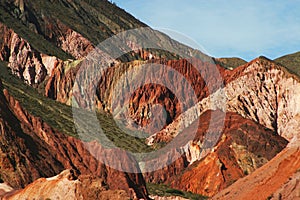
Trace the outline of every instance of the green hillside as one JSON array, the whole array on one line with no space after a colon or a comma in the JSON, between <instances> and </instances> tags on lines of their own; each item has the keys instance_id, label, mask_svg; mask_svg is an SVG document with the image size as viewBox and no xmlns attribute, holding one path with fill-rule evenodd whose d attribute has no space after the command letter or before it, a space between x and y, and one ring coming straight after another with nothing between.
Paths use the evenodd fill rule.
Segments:
<instances>
[{"instance_id":1,"label":"green hillside","mask_svg":"<svg viewBox=\"0 0 300 200\"><path fill-rule=\"evenodd\" d=\"M292 72L299 76L300 76L300 52L295 52L297 53L290 54L280 57L274 60L289 69Z\"/></svg>"},{"instance_id":2,"label":"green hillside","mask_svg":"<svg viewBox=\"0 0 300 200\"><path fill-rule=\"evenodd\" d=\"M5 62L0 62L0 78L3 84L4 88L6 88L12 96L20 102L21 106L31 114L37 117L39 117L48 124L55 129L63 133L67 134L71 136L78 137L75 127L73 119L72 109L71 107L45 97L38 93L37 90L27 85L15 76L10 74ZM98 120L106 135L117 146L128 150L134 152L146 152L152 150L144 143L144 139L136 138L125 133L119 129L112 117L108 114L102 113L97 113ZM89 127L89 124L84 124L84 126ZM87 112L83 114L90 114Z\"/></svg>"},{"instance_id":3,"label":"green hillside","mask_svg":"<svg viewBox=\"0 0 300 200\"><path fill-rule=\"evenodd\" d=\"M244 60L240 58L235 57L232 57L228 58L214 58L215 62L225 68L229 69L233 69L242 65L246 64L247 62Z\"/></svg>"}]
</instances>

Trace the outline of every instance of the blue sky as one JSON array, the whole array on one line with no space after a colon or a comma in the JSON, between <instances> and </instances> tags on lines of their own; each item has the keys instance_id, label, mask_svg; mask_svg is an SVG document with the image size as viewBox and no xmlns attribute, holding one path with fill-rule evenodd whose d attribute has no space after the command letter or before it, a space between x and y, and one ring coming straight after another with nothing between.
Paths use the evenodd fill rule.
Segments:
<instances>
[{"instance_id":1,"label":"blue sky","mask_svg":"<svg viewBox=\"0 0 300 200\"><path fill-rule=\"evenodd\" d=\"M113 0L117 5L148 25L156 29L164 28L173 30L179 32L192 39L198 44L204 48L209 55L216 57L240 57L249 61L260 55L263 55L272 59L287 54L300 51L300 0L288 0L284 1L280 0L267 1L257 0L248 1L244 0L204 0L154 0L150 1L136 0Z\"/></svg>"}]
</instances>

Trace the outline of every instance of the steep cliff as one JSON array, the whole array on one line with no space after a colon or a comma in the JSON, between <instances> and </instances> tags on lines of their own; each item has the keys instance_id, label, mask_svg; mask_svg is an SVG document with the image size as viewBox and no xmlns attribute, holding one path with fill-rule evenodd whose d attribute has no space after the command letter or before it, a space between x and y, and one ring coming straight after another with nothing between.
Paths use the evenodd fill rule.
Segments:
<instances>
[{"instance_id":1,"label":"steep cliff","mask_svg":"<svg viewBox=\"0 0 300 200\"><path fill-rule=\"evenodd\" d=\"M26 41L17 34L11 29L10 29L4 24L0 23L0 31L1 35L0 42L0 59L9 63L8 65L11 69L13 73L26 82L31 85L40 83L44 80L47 75L51 73L51 71L55 66L56 59L55 58L49 63L52 57L43 54L39 52L35 49ZM44 63L45 60L49 61Z\"/></svg>"}]
</instances>

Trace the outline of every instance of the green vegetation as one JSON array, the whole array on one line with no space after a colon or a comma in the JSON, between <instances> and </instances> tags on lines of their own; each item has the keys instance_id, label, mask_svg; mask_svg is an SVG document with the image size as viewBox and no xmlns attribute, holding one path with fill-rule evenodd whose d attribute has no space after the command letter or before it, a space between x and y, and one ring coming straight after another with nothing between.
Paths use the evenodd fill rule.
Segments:
<instances>
[{"instance_id":1,"label":"green vegetation","mask_svg":"<svg viewBox=\"0 0 300 200\"><path fill-rule=\"evenodd\" d=\"M162 184L147 183L147 188L150 195L165 196L178 196L189 199L196 200L204 200L209 199L206 197L201 195L183 191L171 188L169 186Z\"/></svg>"},{"instance_id":2,"label":"green vegetation","mask_svg":"<svg viewBox=\"0 0 300 200\"><path fill-rule=\"evenodd\" d=\"M66 105L50 99L39 94L37 90L25 84L19 79L9 73L6 63L0 61L0 77L4 86L14 98L18 100L23 108L27 110L31 114L35 116L40 118L47 123L56 130L74 137L78 137L74 124L73 117L72 108ZM146 145L143 139L131 136L123 132L116 124L116 123L110 115L105 113L101 113L97 112L97 117L105 134L109 140L114 142L115 145L121 148L128 150L132 152L147 152L153 150ZM92 113L86 111L81 113L85 117ZM89 128L90 124L83 124L84 127L79 128ZM91 139L95 139L94 138L91 134Z\"/></svg>"},{"instance_id":3,"label":"green vegetation","mask_svg":"<svg viewBox=\"0 0 300 200\"><path fill-rule=\"evenodd\" d=\"M131 15L106 0L75 0L71 1L53 0L49 1L39 0L32 0L30 1L25 1L26 6L25 13L20 14L20 16L16 16L14 13L17 8L12 4L2 1L1 4L8 9L6 9L6 14L9 10L10 17L17 17L22 19L17 19L18 21L22 20L24 25L28 26L34 25L39 33L40 34L47 38L47 28L49 22L44 19L48 20L55 25L56 19L81 34L88 39L95 45L101 42L105 39L115 34L128 29L142 27L146 26ZM21 15L28 16L25 18L21 16ZM13 29L18 32L19 29ZM4 21L7 25L7 21Z\"/></svg>"},{"instance_id":4,"label":"green vegetation","mask_svg":"<svg viewBox=\"0 0 300 200\"><path fill-rule=\"evenodd\" d=\"M115 5L105 0L79 0L69 1L53 0L49 1L39 0L25 1L26 7L24 13L10 1L10 3L4 0L0 0L0 21L10 28L11 28L19 35L26 40L39 52L49 55L53 55L63 60L66 60L73 57L56 46L56 38L50 38L53 32L54 35L60 36L61 33L54 30L49 30L49 26L60 26L57 24L62 23L81 34L95 45L97 45L104 40L120 32L133 28L144 27L145 25L126 12ZM128 54L127 57L121 58L121 60L125 60L132 59Z\"/></svg>"},{"instance_id":5,"label":"green vegetation","mask_svg":"<svg viewBox=\"0 0 300 200\"><path fill-rule=\"evenodd\" d=\"M22 23L19 19L12 17L9 13L4 7L0 6L0 22L3 23L9 28L13 29L18 35L26 40L38 51L48 55L52 55L57 57L63 60L68 60L66 59L72 58L72 56L68 54L48 41L43 37L32 30L23 24Z\"/></svg>"},{"instance_id":6,"label":"green vegetation","mask_svg":"<svg viewBox=\"0 0 300 200\"><path fill-rule=\"evenodd\" d=\"M291 54L280 57L274 60L275 61L280 64L287 68L289 70L294 73L298 76L300 76L300 52L296 52L296 53Z\"/></svg>"},{"instance_id":7,"label":"green vegetation","mask_svg":"<svg viewBox=\"0 0 300 200\"><path fill-rule=\"evenodd\" d=\"M76 0L72 1L52 0L48 1L40 0L25 1L26 7L24 13L12 3L2 0L0 8L0 21L13 29L17 33L26 40L36 49L40 52L50 55L54 55L62 60L66 60L73 57L60 49L57 45L56 37L60 36L60 30L56 28L62 24L79 33L93 43L95 46L110 37L126 30L143 27L147 27L147 25L141 22L114 4L106 0ZM130 35L126 38L134 43L138 43L147 46L148 43L155 47L149 51L160 58L171 59L177 59L180 57L172 52L161 50L161 47L172 50L175 49L179 51L183 54L187 52L193 52L194 55L203 56L203 54L173 40L167 35L154 30L149 34L145 35L145 33ZM140 59L139 55L133 52L129 53L118 58L125 62Z\"/></svg>"}]
</instances>

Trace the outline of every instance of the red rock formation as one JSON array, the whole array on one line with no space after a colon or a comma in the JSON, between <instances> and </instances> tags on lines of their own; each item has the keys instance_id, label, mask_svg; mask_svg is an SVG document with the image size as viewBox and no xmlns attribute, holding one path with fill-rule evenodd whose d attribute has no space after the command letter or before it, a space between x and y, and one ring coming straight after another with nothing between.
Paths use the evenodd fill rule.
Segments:
<instances>
[{"instance_id":1,"label":"red rock formation","mask_svg":"<svg viewBox=\"0 0 300 200\"><path fill-rule=\"evenodd\" d=\"M28 185L25 189L12 191L3 195L2 198L3 200L34 199L61 199L84 200L107 199L128 199L131 197L123 190L109 190L104 179L93 177L93 175L82 175L78 176L74 171L70 170L66 170L56 176L49 178L41 178Z\"/></svg>"},{"instance_id":2,"label":"red rock formation","mask_svg":"<svg viewBox=\"0 0 300 200\"><path fill-rule=\"evenodd\" d=\"M300 197L300 185L299 181L300 175L300 171L298 168L297 170L292 176L288 178L288 181L281 185L279 189L277 189L277 191L272 194L271 194L267 197L274 200L279 199L299 199ZM280 183L282 183L281 181Z\"/></svg>"},{"instance_id":3,"label":"red rock formation","mask_svg":"<svg viewBox=\"0 0 300 200\"><path fill-rule=\"evenodd\" d=\"M76 68L72 68L68 70L64 70L68 64L67 62L59 62L53 70L47 81L45 88L45 96L46 96L52 99L56 99L58 101L63 103L70 104L70 100L72 93L72 89L75 79L77 70Z\"/></svg>"},{"instance_id":4,"label":"red rock formation","mask_svg":"<svg viewBox=\"0 0 300 200\"><path fill-rule=\"evenodd\" d=\"M12 72L25 81L30 85L37 84L41 83L45 78L47 74L47 69L44 65L42 59L43 54L40 53L31 46L27 41L22 38L11 29L4 25L5 24L0 23L0 34L1 32L0 41L0 60L8 62L8 66L12 69Z\"/></svg>"},{"instance_id":5,"label":"red rock formation","mask_svg":"<svg viewBox=\"0 0 300 200\"><path fill-rule=\"evenodd\" d=\"M56 46L57 46L74 57L76 59L80 59L88 55L88 53L92 51L94 49L94 45L87 39L84 37L79 33L67 26L57 19L55 19L44 17L43 19L45 24L46 24L45 28L46 30L45 31L47 39L54 42Z\"/></svg>"},{"instance_id":6,"label":"red rock formation","mask_svg":"<svg viewBox=\"0 0 300 200\"><path fill-rule=\"evenodd\" d=\"M227 80L225 91L227 98L227 110L238 113L244 117L251 119L273 130L290 141L294 137L298 137L296 133L292 131L300 125L294 120L300 112L300 109L298 104L300 83L299 78L291 74L283 67L263 57L260 57L241 67L235 69Z\"/></svg>"},{"instance_id":7,"label":"red rock formation","mask_svg":"<svg viewBox=\"0 0 300 200\"><path fill-rule=\"evenodd\" d=\"M82 141L58 132L54 130L39 118L31 115L25 110L20 105L9 93L5 88L4 93L0 93L1 135L0 141L1 145L0 150L1 158L0 162L1 170L0 174L3 181L7 182L15 188L20 188L25 186L40 177L48 177L56 175L65 169L73 169L84 175L92 175L103 179L106 183L109 189L115 190L118 189L125 190L132 198L136 197L141 198L147 198L147 194L144 181L141 174L136 174L124 173L110 168L101 163L94 157L93 157L85 147ZM104 150L99 144L93 143L94 148L96 148L100 151ZM122 163L134 167L138 166L133 160L131 163ZM129 155L121 151L117 154L123 154L125 158ZM110 155L109 159L113 159L114 155ZM107 155L109 155L109 150L105 150Z\"/></svg>"},{"instance_id":8,"label":"red rock formation","mask_svg":"<svg viewBox=\"0 0 300 200\"><path fill-rule=\"evenodd\" d=\"M289 181L293 180L293 176L297 174L297 171L300 167L300 154L299 147L287 147L275 157L265 165L260 168L254 172L252 174L241 179L212 198L215 199L244 199L248 200L253 199L280 199L295 199L299 198L299 190L292 191L286 188L282 191L282 186L291 184ZM279 194L281 190L282 194L280 196ZM298 187L297 184L294 186ZM300 178L298 176L296 179Z\"/></svg>"},{"instance_id":9,"label":"red rock formation","mask_svg":"<svg viewBox=\"0 0 300 200\"><path fill-rule=\"evenodd\" d=\"M212 195L231 184L233 182L246 174L251 173L257 168L276 155L283 146L281 143L277 148L276 152L272 152L268 158L263 157L259 154L252 154L238 162L233 150L229 150L222 146L227 154L234 157L234 162L225 157L220 157L219 153L209 154L205 160L210 164L203 166L204 161L199 164L199 168L206 168L208 175L202 178L206 180L211 179L215 175L222 172L221 168L223 165L229 168L226 172L232 177L220 177L215 180L215 184L211 184L210 186L204 185L198 187L192 186L194 184L188 184L189 177L184 179L187 182L181 181L190 186L185 188L182 186L180 189L190 190L208 195ZM134 92L130 98L130 116L138 123L145 126L149 123L148 119L143 117L148 116L150 110L148 105L161 104L166 105L167 111L176 115L170 115L172 121L179 116L180 112L176 100L168 104L169 99L161 101L160 96L170 97L171 92L159 86L150 84L145 85ZM265 74L269 73L273 70L284 70L270 62L258 59L245 66L232 71L221 71L225 79L226 85L231 89L237 86L250 87L254 90L257 86L244 83L241 86L238 82L239 78L245 76L261 77L256 72ZM100 84L98 93L99 97L99 102L103 102L103 108L107 108L111 100L109 95L119 80L122 74L127 70L133 74L137 73L137 68L146 62L135 62L122 65L117 65L107 70ZM200 149L196 141L193 146L191 143L187 158L181 158L169 166L155 172L145 174L146 180L156 182L165 182L172 179L176 175L181 173L185 168L189 162L193 162L199 158L199 153ZM185 76L185 78L191 82L195 91L200 91L197 94L199 99L205 98L208 94L203 80L199 79L199 76L189 76L196 73L189 68L187 61L182 60L180 61L169 61L171 66ZM240 101L236 101L242 105L238 107L237 113L246 113L242 106L246 102ZM160 142L167 142L172 139L166 135L158 137ZM254 165L248 162L249 157L259 163ZM262 143L254 147L246 147L249 148L260 148L265 145ZM249 150L242 149L242 154L248 154ZM197 141L202 140L203 135L199 134ZM286 75L282 74L282 80L286 82ZM234 144L232 148L239 149L239 145ZM235 106L239 104L232 104L233 100L228 106ZM249 128L258 126L252 124ZM167 64L163 61L157 61L160 63ZM257 68L252 66L259 63ZM222 164L219 163L221 158L223 159ZM263 95L259 95L258 98L263 98ZM126 99L126 94L121 95ZM263 67L266 71L260 71ZM143 116L139 115L143 110ZM239 124L242 122L231 122ZM176 181L173 186L178 185ZM233 140L240 140L238 137ZM249 108L254 110L254 106ZM263 132L263 128L258 128ZM193 171L189 174L197 173ZM260 84L258 80L255 83ZM244 126L245 131L248 128ZM198 176L204 176L204 173ZM226 88L228 93L230 90ZM167 137L166 141L163 137ZM193 151L192 147L196 148ZM199 187L199 190L194 189ZM241 127L234 127L238 129ZM237 163L241 165L239 167ZM242 117L240 120L243 121ZM158 62L154 60L153 62Z\"/></svg>"},{"instance_id":10,"label":"red rock formation","mask_svg":"<svg viewBox=\"0 0 300 200\"><path fill-rule=\"evenodd\" d=\"M299 78L291 74L283 67L265 58L258 58L243 66L239 67L231 71L225 71L223 75L225 83L225 87L221 90L203 99L192 108L178 117L178 118L164 129L148 138L148 143L152 145L156 141L160 141L162 137L168 140L170 140L178 134L178 127L186 128L202 114L207 110L212 110L219 109L237 113L246 118L253 120L266 127L274 131L285 138L290 141L294 138L299 138L299 133L294 131L296 128L298 131L299 123L300 108L298 104L300 83ZM189 122L186 126L182 121Z\"/></svg>"},{"instance_id":11,"label":"red rock formation","mask_svg":"<svg viewBox=\"0 0 300 200\"><path fill-rule=\"evenodd\" d=\"M148 62L141 61L119 64L114 61L103 67L109 67L100 77L99 82L93 82L83 95L89 98L96 92L97 98L90 101L78 100L78 106L89 108L94 104L99 108L112 113L130 128L138 126L157 132L151 139L153 145L171 141L176 135L177 124L181 119L186 123L186 134L194 126L193 121L200 118L201 123L195 139L186 146L187 153L170 165L156 172L144 174L148 181L170 183L175 187L211 196L262 165L270 159L284 147L286 143L278 134L290 141L297 141L299 134L300 109L299 105L300 91L299 79L286 71L280 66L264 58L258 58L245 65L230 71L216 66L225 82L216 80L210 63L197 60L184 60L165 61L160 55L144 49L136 50L139 37L127 41L128 50L133 49L132 58L137 55ZM31 115L25 110L5 91L5 97L0 93L0 119L2 139L0 138L0 155L1 177L15 187L23 187L37 178L53 176L67 168L73 168L83 174L93 174L105 181L110 189L124 189L130 197L145 197L146 193L142 176L119 172L103 165L88 152L81 141L64 135L54 130L40 119ZM44 95L69 105L72 95L76 97L81 95L82 91L72 91L76 75L80 69L79 61L63 61L53 56L48 56L37 50L13 30L0 23L0 59L9 62L9 66L15 74L31 85L43 83L45 87ZM25 25L55 46L70 54L76 59L80 59L89 54L95 47L85 36L82 24L72 28L63 20L42 15L39 6L29 1L19 1L8 1L15 5L20 18ZM214 149L202 149L210 114L206 110L217 110L225 102L218 99L219 93L214 93L223 83L227 86L222 90L228 100L225 109L227 113L222 138L211 138L220 141ZM73 9L76 14L72 16L82 18L97 24L95 31L103 30L102 39L106 38L124 28L106 16L99 15L89 4L82 7L77 2L67 1L58 1L66 7ZM160 45L177 49L183 49L184 54L193 55L192 50L155 32L149 36L159 49ZM182 77L171 76L165 71L166 67L154 70L158 77L162 77L163 84L156 84L151 73L139 73L143 64L165 65L179 73ZM153 123L151 116L157 115L156 110L150 110L155 105L159 105L166 110L166 124L162 118ZM146 84L135 88L127 82L127 78L140 80L144 76ZM196 95L196 101L192 101L192 95L182 86L183 79L188 81ZM84 72L79 79L85 83L89 82L89 76ZM180 106L180 96L186 97L188 105ZM134 24L119 17L128 28L133 28ZM177 96L167 85L173 85L181 95ZM105 151L96 143L92 143L94 149ZM113 96L117 91L121 94L115 102ZM294 171L289 171L289 175L295 172L291 162L286 162ZM136 162L125 164L136 168ZM283 179L273 178L282 185ZM201 66L201 76L195 68ZM125 114L120 112L124 107L128 109ZM276 185L271 191L276 191L280 185ZM127 158L131 159L123 152L118 152ZM133 89L133 93L125 93ZM259 190L260 184L254 189ZM92 86L97 86L95 92ZM81 14L78 10L85 10ZM218 123L218 118L213 122ZM91 14L87 9L91 8ZM186 112L191 106L195 106Z\"/></svg>"},{"instance_id":12,"label":"red rock formation","mask_svg":"<svg viewBox=\"0 0 300 200\"><path fill-rule=\"evenodd\" d=\"M140 61L135 61L130 63L118 64L107 68L101 75L96 68L94 73L99 75L95 81L99 81L96 91L86 87L84 95L89 100L93 100L91 96L96 92L97 98L90 102L80 103L82 107L90 107L87 105L96 104L98 108L112 113L116 116L122 118L130 118L139 126L144 127L151 123L151 115L155 115L150 110L155 105L160 105L166 110L166 121L157 122L152 124L162 124L163 126L158 129L158 127L149 127L150 130L156 129L160 130L165 125L170 123L179 116L181 112L186 110L199 100L208 96L210 92L214 92L223 83L214 78L215 73L213 73L214 68L211 64L202 62L197 58L192 60L180 60L176 61L154 60L148 62ZM79 69L81 74L77 76L83 85L87 85L89 80L86 70L92 70L84 61L71 69L65 70L66 65L59 66L54 70L45 87L45 95L64 103L70 104L70 98L73 93L72 88L75 81L75 76ZM127 113L120 113L117 111L124 107L129 109ZM217 67L223 74L224 69ZM140 80L142 85L138 85ZM211 91L206 86L209 85ZM91 87L95 85L90 83ZM201 74L197 69L201 70ZM142 66L149 66L148 68Z\"/></svg>"},{"instance_id":13,"label":"red rock formation","mask_svg":"<svg viewBox=\"0 0 300 200\"><path fill-rule=\"evenodd\" d=\"M175 188L201 194L207 196L211 196L223 189L227 187L240 178L251 173L271 159L284 148L287 143L287 141L264 127L248 119L243 118L237 114L233 113L227 113L226 115L223 133L217 145L209 152L207 156L196 161L190 157L193 152L187 153L188 160L193 160L194 164L189 165L186 169L182 166L178 166L179 161L175 161L174 168L172 168L172 165L165 169L145 175L146 179L150 181L155 180L156 182L165 181L168 173L177 174L165 182L167 183L171 183L171 186ZM201 115L197 134L193 142L196 146L201 147L210 122L211 110ZM223 125L218 121L221 119L215 119L212 123L216 126ZM194 154L201 154L200 148L196 148ZM177 167L182 167L181 173L174 173L174 170L179 171ZM164 177L160 176L164 173ZM213 111L217 112L221 111Z\"/></svg>"}]
</instances>

